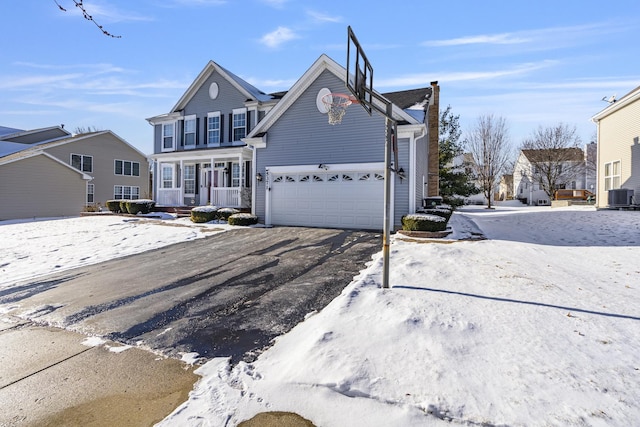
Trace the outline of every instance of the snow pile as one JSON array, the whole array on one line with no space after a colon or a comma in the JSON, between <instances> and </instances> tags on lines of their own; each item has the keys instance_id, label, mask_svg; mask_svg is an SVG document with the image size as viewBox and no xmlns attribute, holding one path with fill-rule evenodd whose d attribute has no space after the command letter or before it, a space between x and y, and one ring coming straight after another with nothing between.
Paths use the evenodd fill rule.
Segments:
<instances>
[{"instance_id":1,"label":"snow pile","mask_svg":"<svg viewBox=\"0 0 640 427\"><path fill-rule=\"evenodd\" d=\"M159 425L234 425L262 411L294 411L320 426L540 425L586 426L630 426L640 420L640 313L640 269L636 266L640 239L640 215L635 212L597 212L591 208L537 209L470 209L454 216L451 224L475 233L474 220L491 240L420 244L394 241L391 256L391 290L380 290L382 264L379 255L330 305L283 336L254 363L229 366L227 359L215 359L198 369L203 378L186 403Z\"/></svg>"}]
</instances>

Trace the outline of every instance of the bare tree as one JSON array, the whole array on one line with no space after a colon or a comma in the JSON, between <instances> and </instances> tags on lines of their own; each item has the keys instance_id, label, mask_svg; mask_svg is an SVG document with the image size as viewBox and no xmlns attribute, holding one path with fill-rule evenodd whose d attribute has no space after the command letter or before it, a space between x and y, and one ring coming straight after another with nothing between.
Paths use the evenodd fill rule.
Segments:
<instances>
[{"instance_id":1,"label":"bare tree","mask_svg":"<svg viewBox=\"0 0 640 427\"><path fill-rule=\"evenodd\" d=\"M478 119L474 127L468 132L467 143L467 148L473 159L472 169L488 202L487 208L491 210L494 190L500 177L504 170L510 157L511 151L506 120L502 117L495 117L492 115L482 115Z\"/></svg>"},{"instance_id":2,"label":"bare tree","mask_svg":"<svg viewBox=\"0 0 640 427\"><path fill-rule=\"evenodd\" d=\"M584 151L579 146L580 140L575 127L570 127L565 124L561 123L554 126L546 127L541 126L533 132L532 136L524 141L522 148L523 152L531 164L531 172L533 181L539 183L541 189L545 192L552 201L557 190L566 188L571 182L581 179L585 173L585 164Z\"/></svg>"},{"instance_id":3,"label":"bare tree","mask_svg":"<svg viewBox=\"0 0 640 427\"><path fill-rule=\"evenodd\" d=\"M86 127L82 126L78 126L74 129L73 133L76 134L84 134L98 132L104 130L96 126L88 126Z\"/></svg>"},{"instance_id":4,"label":"bare tree","mask_svg":"<svg viewBox=\"0 0 640 427\"><path fill-rule=\"evenodd\" d=\"M115 35L104 29L102 25L98 24L90 13L86 9L83 3L83 0L72 0L75 6L81 11L84 18L89 21L94 23L103 34L109 37L116 38L122 38L118 35ZM55 3L61 11L66 12L68 11L56 0L54 0Z\"/></svg>"}]
</instances>

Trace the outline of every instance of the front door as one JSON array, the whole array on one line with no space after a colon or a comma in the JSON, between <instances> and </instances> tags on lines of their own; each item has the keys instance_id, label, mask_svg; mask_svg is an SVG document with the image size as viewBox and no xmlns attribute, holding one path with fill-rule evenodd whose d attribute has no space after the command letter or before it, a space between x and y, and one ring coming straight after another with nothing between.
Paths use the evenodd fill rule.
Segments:
<instances>
[{"instance_id":1,"label":"front door","mask_svg":"<svg viewBox=\"0 0 640 427\"><path fill-rule=\"evenodd\" d=\"M200 191L200 205L205 205L209 204L210 200L211 189L212 179L212 172L211 168L201 168Z\"/></svg>"}]
</instances>

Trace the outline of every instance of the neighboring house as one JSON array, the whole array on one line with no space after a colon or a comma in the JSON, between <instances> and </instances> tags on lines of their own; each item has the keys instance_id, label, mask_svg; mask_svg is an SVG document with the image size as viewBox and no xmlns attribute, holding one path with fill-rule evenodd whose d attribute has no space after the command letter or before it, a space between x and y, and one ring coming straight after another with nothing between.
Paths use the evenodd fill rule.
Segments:
<instances>
[{"instance_id":1,"label":"neighboring house","mask_svg":"<svg viewBox=\"0 0 640 427\"><path fill-rule=\"evenodd\" d=\"M383 229L383 195L385 118L379 114L368 115L358 104L351 105L340 125L330 125L320 93L345 92L346 70L323 54L286 93L266 94L212 61L202 71L169 113L147 119L154 128L154 152L152 156L154 173L154 196L159 206L185 206L210 205L250 209L264 224L348 228ZM433 94L440 90L435 82L428 88L384 94L394 103L393 116L398 122L398 145L399 167L403 169L404 177L395 176L393 183L393 223L398 228L402 215L415 212L428 192L429 176L427 172L428 148L427 119L436 107Z\"/></svg>"},{"instance_id":2,"label":"neighboring house","mask_svg":"<svg viewBox=\"0 0 640 427\"><path fill-rule=\"evenodd\" d=\"M499 187L499 193L498 198L500 201L511 200L513 199L513 174L503 174L500 180Z\"/></svg>"},{"instance_id":3,"label":"neighboring house","mask_svg":"<svg viewBox=\"0 0 640 427\"><path fill-rule=\"evenodd\" d=\"M525 149L521 150L514 168L513 179L514 198L527 205L550 205L554 195L549 196L545 190L542 182L546 182L543 176L548 173L557 180L553 183L557 189L574 189L586 190L586 184L585 167L586 155L584 150L573 147L554 150L553 154L548 152L551 150L537 149Z\"/></svg>"},{"instance_id":4,"label":"neighboring house","mask_svg":"<svg viewBox=\"0 0 640 427\"><path fill-rule=\"evenodd\" d=\"M596 203L598 207L621 207L640 203L640 86L639 86L592 117L592 121L597 124L597 146L598 152L597 159L597 183L598 195Z\"/></svg>"},{"instance_id":5,"label":"neighboring house","mask_svg":"<svg viewBox=\"0 0 640 427\"><path fill-rule=\"evenodd\" d=\"M254 150L242 140L277 102L280 94L267 95L211 60L200 73L170 112L146 119L154 128L154 154L150 156L153 162L153 193L158 206L194 206L211 204L221 207L250 208Z\"/></svg>"},{"instance_id":6,"label":"neighboring house","mask_svg":"<svg viewBox=\"0 0 640 427\"><path fill-rule=\"evenodd\" d=\"M255 166L256 178L252 211L267 225L284 225L371 229L382 230L384 212L383 193L385 126L385 117L375 112L370 117L361 106L354 104L350 106L340 124L330 125L321 97L326 93L345 93L346 70L326 55L321 55L247 137L245 141L255 149ZM433 86L403 93L382 94L402 105L393 104L393 118L398 122L398 169L403 171L404 180L400 174L392 174L392 219L394 228L401 227L401 217L421 207L422 199L426 197L429 176L427 164L430 154L437 157L437 151L429 153L427 117L439 88L434 81Z\"/></svg>"},{"instance_id":7,"label":"neighboring house","mask_svg":"<svg viewBox=\"0 0 640 427\"><path fill-rule=\"evenodd\" d=\"M73 136L59 126L31 131L21 131L0 136L0 159L0 219L9 219L35 217L48 217L77 215L88 205L103 205L109 199L133 199L149 197L149 168L146 156L110 131L102 131Z\"/></svg>"}]
</instances>

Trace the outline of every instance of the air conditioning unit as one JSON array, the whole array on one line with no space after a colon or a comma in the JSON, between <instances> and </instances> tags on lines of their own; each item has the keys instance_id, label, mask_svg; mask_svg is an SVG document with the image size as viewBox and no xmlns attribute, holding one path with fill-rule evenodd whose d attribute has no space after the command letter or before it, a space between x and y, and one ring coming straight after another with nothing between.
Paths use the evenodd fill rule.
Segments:
<instances>
[{"instance_id":1,"label":"air conditioning unit","mask_svg":"<svg viewBox=\"0 0 640 427\"><path fill-rule=\"evenodd\" d=\"M634 190L630 189L613 189L608 191L608 207L626 207L632 205L633 198L634 194Z\"/></svg>"}]
</instances>

